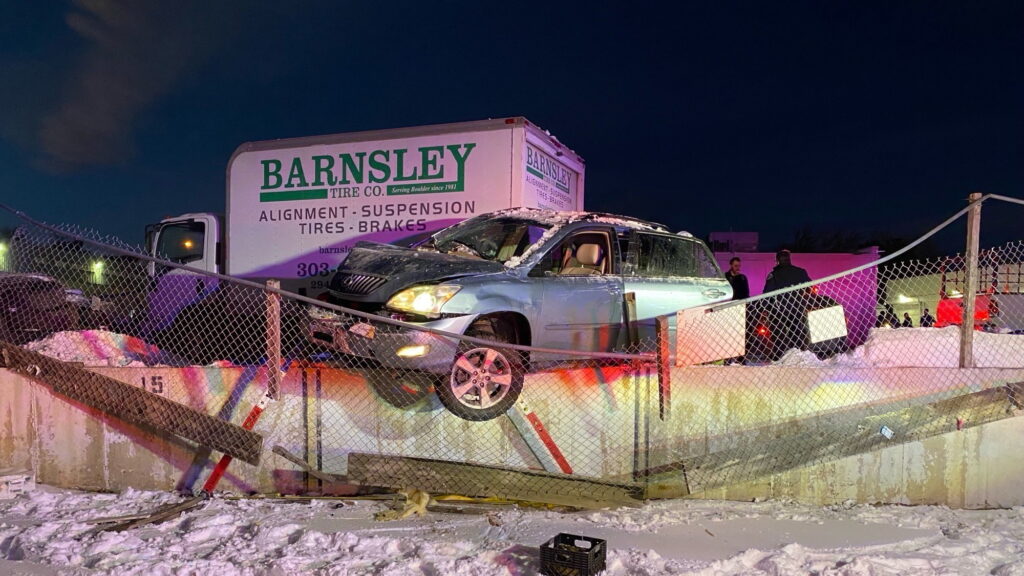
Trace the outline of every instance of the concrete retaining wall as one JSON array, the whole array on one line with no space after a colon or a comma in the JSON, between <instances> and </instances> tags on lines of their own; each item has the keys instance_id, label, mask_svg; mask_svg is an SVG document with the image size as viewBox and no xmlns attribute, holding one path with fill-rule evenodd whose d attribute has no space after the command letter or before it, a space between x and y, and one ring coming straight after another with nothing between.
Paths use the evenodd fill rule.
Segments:
<instances>
[{"instance_id":1,"label":"concrete retaining wall","mask_svg":"<svg viewBox=\"0 0 1024 576\"><path fill-rule=\"evenodd\" d=\"M357 452L471 462L479 464L529 469L545 469L542 462L510 419L503 417L485 422L466 422L443 408L432 391L412 389L404 382L366 373L314 365L292 367L282 380L280 400L269 405L253 430L264 436L264 453L259 467L233 462L219 488L245 492L292 493L315 487L297 465L269 451L277 444L319 469L336 474L347 473L347 454ZM0 461L36 471L40 482L87 489L118 490L130 486L142 489L199 489L219 453L197 455L196 444L121 422L51 392L48 387L6 370L0 372ZM598 478L632 476L636 414L636 382L647 382L617 366L544 373L529 377L520 401L537 417L573 474ZM262 368L210 367L176 368L95 367L89 370L156 392L184 405L240 424L265 391L266 375Z\"/></svg>"},{"instance_id":2,"label":"concrete retaining wall","mask_svg":"<svg viewBox=\"0 0 1024 576\"><path fill-rule=\"evenodd\" d=\"M786 497L819 505L847 501L916 504L935 503L968 508L1020 505L1024 500L1014 481L1024 470L1024 455L1014 448L1024 436L1024 419L1014 417L1018 411L1001 386L1024 381L1024 369L796 367L730 367L700 366L672 370L672 409L664 419L658 417L657 393L650 394L649 405L647 469L670 468L670 472L650 476L650 495L674 496L689 492L698 497L741 500ZM701 475L684 467L730 451L737 459L720 463L720 470ZM782 461L777 470L751 481L750 469L773 467L772 457ZM894 431L892 440L879 433L882 424ZM979 401L970 404L959 400L978 396ZM730 482L716 483L716 473Z\"/></svg>"},{"instance_id":3,"label":"concrete retaining wall","mask_svg":"<svg viewBox=\"0 0 1024 576\"><path fill-rule=\"evenodd\" d=\"M742 437L757 442L756 432L844 407L827 405L838 397L821 391L843 387L846 406L866 405L899 397L934 397L1024 380L1022 370L874 369L691 367L672 370L672 405L663 420L659 415L657 378L616 368L566 370L529 376L522 398L544 426L575 475L628 481L644 470L716 451L716 443ZM505 417L481 423L463 421L444 410L431 393L410 393L402 403L362 373L308 366L289 369L282 384L282 399L269 407L255 429L266 438L260 466L234 462L219 488L242 492L291 493L318 488L298 467L269 450L277 444L328 472L344 474L348 452L368 452L537 469L542 465L525 436ZM1014 479L1024 473L1024 455L1016 449L1024 435L1024 419L1009 418L958 431L954 423L941 423L949 432L773 474L754 480L739 478L728 486L690 489L698 497L733 499L787 497L810 503L860 502L937 503L957 507L1011 506L1024 504ZM122 423L57 396L45 386L3 369L0 374L0 466L32 469L41 483L97 490L199 488L219 453L197 455L196 445ZM262 369L208 367L182 368L91 368L107 376L153 390L198 409L240 423L264 390ZM686 492L682 470L653 476L651 496L675 496Z\"/></svg>"}]
</instances>

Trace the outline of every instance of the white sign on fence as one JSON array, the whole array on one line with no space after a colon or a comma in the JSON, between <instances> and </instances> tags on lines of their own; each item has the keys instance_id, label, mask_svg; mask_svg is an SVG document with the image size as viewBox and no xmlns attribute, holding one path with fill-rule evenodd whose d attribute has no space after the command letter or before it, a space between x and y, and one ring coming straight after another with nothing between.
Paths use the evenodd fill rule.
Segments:
<instances>
[{"instance_id":1,"label":"white sign on fence","mask_svg":"<svg viewBox=\"0 0 1024 576\"><path fill-rule=\"evenodd\" d=\"M716 309L712 306L706 306L681 310L677 314L676 366L682 366L706 363L745 355L745 345L746 308L743 304Z\"/></svg>"}]
</instances>

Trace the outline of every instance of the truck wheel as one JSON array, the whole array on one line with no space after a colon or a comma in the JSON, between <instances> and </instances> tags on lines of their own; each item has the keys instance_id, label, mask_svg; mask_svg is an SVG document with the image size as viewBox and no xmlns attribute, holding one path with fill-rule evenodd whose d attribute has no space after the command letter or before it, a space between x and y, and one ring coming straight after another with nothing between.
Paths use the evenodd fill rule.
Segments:
<instances>
[{"instance_id":1,"label":"truck wheel","mask_svg":"<svg viewBox=\"0 0 1024 576\"><path fill-rule=\"evenodd\" d=\"M461 342L449 376L437 385L437 394L442 404L456 416L469 421L484 421L494 419L507 411L516 401L521 393L524 379L524 367L518 351L466 342ZM465 335L502 343L515 343L515 333L513 327L497 319L477 319Z\"/></svg>"}]
</instances>

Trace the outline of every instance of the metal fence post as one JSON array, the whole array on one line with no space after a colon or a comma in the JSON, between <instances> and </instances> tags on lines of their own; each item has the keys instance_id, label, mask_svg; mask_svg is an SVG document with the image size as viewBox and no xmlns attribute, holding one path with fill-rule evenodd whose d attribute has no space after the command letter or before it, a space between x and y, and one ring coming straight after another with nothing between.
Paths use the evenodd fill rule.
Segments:
<instances>
[{"instance_id":1,"label":"metal fence post","mask_svg":"<svg viewBox=\"0 0 1024 576\"><path fill-rule=\"evenodd\" d=\"M965 255L966 264L963 300L963 312L961 328L959 368L973 368L975 364L973 354L974 319L978 278L980 231L981 193L973 193L969 195L970 209L967 214L967 231Z\"/></svg>"},{"instance_id":2,"label":"metal fence post","mask_svg":"<svg viewBox=\"0 0 1024 576\"><path fill-rule=\"evenodd\" d=\"M268 381L268 396L278 401L280 393L281 370L281 296L276 292L270 290L280 290L280 281L271 279L266 281L267 288L271 289L266 292L266 350Z\"/></svg>"}]
</instances>

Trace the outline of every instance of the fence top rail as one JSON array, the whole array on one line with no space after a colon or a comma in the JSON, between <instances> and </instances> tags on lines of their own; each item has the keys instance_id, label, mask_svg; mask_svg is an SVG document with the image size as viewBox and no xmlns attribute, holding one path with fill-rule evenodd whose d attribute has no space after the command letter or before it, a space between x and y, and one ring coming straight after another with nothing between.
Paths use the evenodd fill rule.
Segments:
<instances>
[{"instance_id":1,"label":"fence top rail","mask_svg":"<svg viewBox=\"0 0 1024 576\"><path fill-rule=\"evenodd\" d=\"M782 289L762 294L743 300L726 302L709 306L708 312L717 312L735 306L749 303L808 288L815 285L855 274L868 269L879 266L891 261L919 245L963 216L977 204L980 204L989 199L1002 200L1024 205L1024 200L992 194L988 194L971 202L966 206L906 246L882 258L861 265L851 269Z\"/></svg>"}]
</instances>

